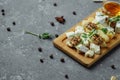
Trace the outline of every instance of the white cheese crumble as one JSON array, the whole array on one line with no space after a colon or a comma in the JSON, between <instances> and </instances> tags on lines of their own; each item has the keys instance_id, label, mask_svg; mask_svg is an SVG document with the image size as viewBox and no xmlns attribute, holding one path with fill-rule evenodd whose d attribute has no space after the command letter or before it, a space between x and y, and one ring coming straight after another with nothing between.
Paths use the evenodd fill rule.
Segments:
<instances>
[{"instance_id":1,"label":"white cheese crumble","mask_svg":"<svg viewBox=\"0 0 120 80\"><path fill-rule=\"evenodd\" d=\"M94 51L96 54L100 54L100 46L97 45L93 43L90 44L90 49Z\"/></svg>"},{"instance_id":2,"label":"white cheese crumble","mask_svg":"<svg viewBox=\"0 0 120 80\"><path fill-rule=\"evenodd\" d=\"M67 32L66 34L67 38L68 38L75 35L75 32Z\"/></svg>"},{"instance_id":3,"label":"white cheese crumble","mask_svg":"<svg viewBox=\"0 0 120 80\"><path fill-rule=\"evenodd\" d=\"M85 53L85 57L93 57L94 55L94 51L90 50Z\"/></svg>"}]
</instances>

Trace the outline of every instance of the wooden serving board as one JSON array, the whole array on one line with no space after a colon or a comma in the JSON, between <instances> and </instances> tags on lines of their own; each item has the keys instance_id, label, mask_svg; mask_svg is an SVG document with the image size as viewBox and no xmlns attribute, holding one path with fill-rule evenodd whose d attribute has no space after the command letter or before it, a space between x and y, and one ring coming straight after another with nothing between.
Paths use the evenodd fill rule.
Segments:
<instances>
[{"instance_id":1,"label":"wooden serving board","mask_svg":"<svg viewBox=\"0 0 120 80\"><path fill-rule=\"evenodd\" d=\"M101 54L100 55L96 55L92 58L86 57L82 54L76 52L78 51L74 49L67 46L66 44L66 40L67 38L65 33L67 32L74 31L76 26L79 25L81 25L82 21L78 23L64 33L62 34L57 38L53 40L53 43L55 47L56 47L71 57L80 63L87 67L89 67L95 63L97 61L104 56L111 50L115 47L120 44L120 34L116 34L115 37L116 38L114 38L108 43L108 47L106 48L101 48ZM95 16L96 11L101 10L99 9L97 10L90 15L86 18L83 20L89 19L90 19L90 18Z\"/></svg>"}]
</instances>

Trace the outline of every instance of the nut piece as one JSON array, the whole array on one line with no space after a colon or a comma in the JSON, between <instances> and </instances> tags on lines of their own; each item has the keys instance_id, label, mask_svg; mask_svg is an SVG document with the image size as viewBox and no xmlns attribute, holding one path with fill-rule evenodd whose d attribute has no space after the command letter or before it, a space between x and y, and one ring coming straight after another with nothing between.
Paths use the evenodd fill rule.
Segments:
<instances>
[{"instance_id":1,"label":"nut piece","mask_svg":"<svg viewBox=\"0 0 120 80\"><path fill-rule=\"evenodd\" d=\"M97 25L91 22L89 22L86 27L87 28L90 30L95 29L97 29Z\"/></svg>"},{"instance_id":2,"label":"nut piece","mask_svg":"<svg viewBox=\"0 0 120 80\"><path fill-rule=\"evenodd\" d=\"M74 46L76 46L80 41L81 40L79 36L75 36L70 39L70 43Z\"/></svg>"},{"instance_id":3,"label":"nut piece","mask_svg":"<svg viewBox=\"0 0 120 80\"><path fill-rule=\"evenodd\" d=\"M96 34L91 38L93 39L93 43L98 44L96 45L101 45L103 43L103 39L97 34Z\"/></svg>"}]
</instances>

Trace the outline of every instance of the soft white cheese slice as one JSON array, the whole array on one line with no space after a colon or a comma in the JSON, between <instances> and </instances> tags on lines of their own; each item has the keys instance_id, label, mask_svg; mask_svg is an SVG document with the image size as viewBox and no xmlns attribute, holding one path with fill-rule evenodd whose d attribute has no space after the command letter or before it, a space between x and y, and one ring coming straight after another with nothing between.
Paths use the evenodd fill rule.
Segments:
<instances>
[{"instance_id":1,"label":"soft white cheese slice","mask_svg":"<svg viewBox=\"0 0 120 80\"><path fill-rule=\"evenodd\" d=\"M84 45L82 44L80 44L76 46L76 49L81 51L82 52L86 53L89 49L90 48L88 48Z\"/></svg>"},{"instance_id":2,"label":"soft white cheese slice","mask_svg":"<svg viewBox=\"0 0 120 80\"><path fill-rule=\"evenodd\" d=\"M68 38L75 35L75 32L66 32L66 34L67 38Z\"/></svg>"},{"instance_id":3,"label":"soft white cheese slice","mask_svg":"<svg viewBox=\"0 0 120 80\"><path fill-rule=\"evenodd\" d=\"M84 33L84 28L81 26L77 26L75 29L75 34L79 34Z\"/></svg>"},{"instance_id":4,"label":"soft white cheese slice","mask_svg":"<svg viewBox=\"0 0 120 80\"><path fill-rule=\"evenodd\" d=\"M93 57L94 55L94 51L90 50L89 50L85 53L85 57Z\"/></svg>"},{"instance_id":5,"label":"soft white cheese slice","mask_svg":"<svg viewBox=\"0 0 120 80\"><path fill-rule=\"evenodd\" d=\"M96 54L100 54L100 46L93 43L90 44L90 49L94 51Z\"/></svg>"},{"instance_id":6,"label":"soft white cheese slice","mask_svg":"<svg viewBox=\"0 0 120 80\"><path fill-rule=\"evenodd\" d=\"M95 20L94 20L97 24L98 22L102 24L105 23L105 19L109 16L107 16L100 12L96 12Z\"/></svg>"},{"instance_id":7,"label":"soft white cheese slice","mask_svg":"<svg viewBox=\"0 0 120 80\"><path fill-rule=\"evenodd\" d=\"M116 23L115 31L116 33L120 33L120 21Z\"/></svg>"}]
</instances>

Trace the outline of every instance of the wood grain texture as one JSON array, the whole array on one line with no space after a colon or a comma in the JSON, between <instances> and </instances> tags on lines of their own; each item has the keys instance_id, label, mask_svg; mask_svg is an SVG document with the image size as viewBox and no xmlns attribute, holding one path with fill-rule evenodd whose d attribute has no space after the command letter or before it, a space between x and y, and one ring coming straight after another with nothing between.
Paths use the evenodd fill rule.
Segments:
<instances>
[{"instance_id":1,"label":"wood grain texture","mask_svg":"<svg viewBox=\"0 0 120 80\"><path fill-rule=\"evenodd\" d=\"M73 59L77 61L83 65L87 67L89 67L95 63L97 61L104 56L111 50L115 47L120 44L120 34L116 34L115 37L116 38L113 38L108 44L107 42L108 46L107 48L101 48L101 54L100 55L96 55L92 58L86 57L82 54L81 53L77 53L77 50L69 47L66 45L66 40L67 38L65 33L70 31L74 31L74 30L77 25L81 25L82 21L81 21L75 25L64 33L62 34L57 38L53 40L53 42L54 46L61 50L62 51L66 54L73 58ZM86 18L83 20L89 19L95 16L95 12L100 10L101 8L97 10L90 15Z\"/></svg>"}]
</instances>

